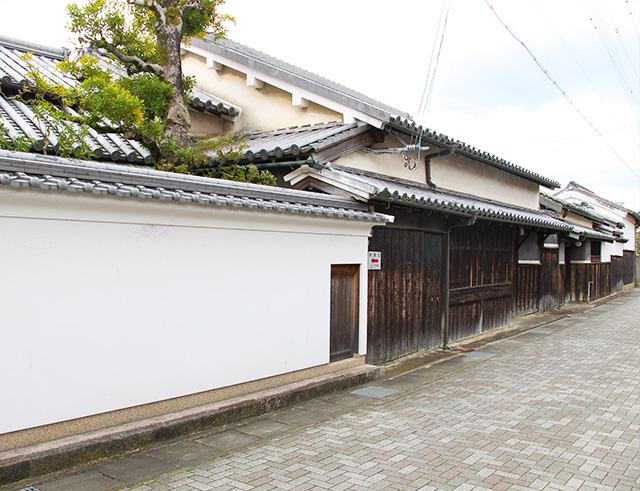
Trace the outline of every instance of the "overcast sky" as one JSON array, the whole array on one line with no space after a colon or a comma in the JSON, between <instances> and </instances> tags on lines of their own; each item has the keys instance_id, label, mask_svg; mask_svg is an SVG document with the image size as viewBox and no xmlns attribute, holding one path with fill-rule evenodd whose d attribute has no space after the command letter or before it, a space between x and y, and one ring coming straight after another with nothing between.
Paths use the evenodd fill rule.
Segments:
<instances>
[{"instance_id":1,"label":"overcast sky","mask_svg":"<svg viewBox=\"0 0 640 491\"><path fill-rule=\"evenodd\" d=\"M564 183L572 179L615 201L624 201L626 206L640 210L640 178L626 167L577 113L493 15L484 0L452 0L429 110L421 122L432 128ZM237 24L230 29L231 38L344 84L413 114L417 113L442 4L443 0L227 0L226 10L237 17ZM640 0L490 0L498 13L531 50L577 106L627 164L640 174ZM70 43L65 28L65 0L0 0L0 34L56 46Z\"/></svg>"}]
</instances>

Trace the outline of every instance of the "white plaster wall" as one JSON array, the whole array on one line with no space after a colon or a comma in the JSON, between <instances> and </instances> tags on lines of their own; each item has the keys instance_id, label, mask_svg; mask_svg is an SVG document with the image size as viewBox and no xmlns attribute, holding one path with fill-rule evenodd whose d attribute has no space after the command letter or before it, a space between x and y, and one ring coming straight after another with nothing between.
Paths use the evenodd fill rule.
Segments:
<instances>
[{"instance_id":1,"label":"white plaster wall","mask_svg":"<svg viewBox=\"0 0 640 491\"><path fill-rule=\"evenodd\" d=\"M636 251L636 228L635 223L625 218L623 222L625 226L623 232L623 237L629 240L623 244L623 250L630 251Z\"/></svg>"},{"instance_id":2,"label":"white plaster wall","mask_svg":"<svg viewBox=\"0 0 640 491\"><path fill-rule=\"evenodd\" d=\"M636 236L635 231L636 229L635 220L629 216L626 211L612 207L600 202L590 195L581 193L579 190L573 189L568 190L564 189L557 193L557 196L572 203L579 204L586 202L592 205L596 213L613 220L624 223L623 238L627 239L627 242L623 244L623 250L632 251L636 251Z\"/></svg>"},{"instance_id":3,"label":"white plaster wall","mask_svg":"<svg viewBox=\"0 0 640 491\"><path fill-rule=\"evenodd\" d=\"M577 214L571 212L567 212L564 218L569 222L575 224L591 229L593 228L593 222L592 220Z\"/></svg>"},{"instance_id":4,"label":"white plaster wall","mask_svg":"<svg viewBox=\"0 0 640 491\"><path fill-rule=\"evenodd\" d=\"M36 426L217 388L327 363L329 355L330 264L360 264L360 353L366 350L366 260L369 225L364 223L131 200L70 194L4 189L0 191L0 305L3 315L0 349L0 433Z\"/></svg>"},{"instance_id":5,"label":"white plaster wall","mask_svg":"<svg viewBox=\"0 0 640 491\"><path fill-rule=\"evenodd\" d=\"M363 151L358 151L340 157L334 163L348 167L363 170L425 184L426 180L425 164L423 158L418 160L415 152L411 152L409 155L416 160L415 167L413 163L406 167L402 156L398 154L375 154ZM403 145L391 137L387 137L384 143L376 146L398 147Z\"/></svg>"},{"instance_id":6,"label":"white plaster wall","mask_svg":"<svg viewBox=\"0 0 640 491\"><path fill-rule=\"evenodd\" d=\"M531 181L479 162L454 154L455 155L433 159L431 166L431 174L433 182L438 186L445 188L531 209L538 210L539 185Z\"/></svg>"},{"instance_id":7,"label":"white plaster wall","mask_svg":"<svg viewBox=\"0 0 640 491\"><path fill-rule=\"evenodd\" d=\"M205 58L187 52L183 57L183 69L186 74L196 76L198 87L242 108L242 114L235 118L234 131L266 130L286 127L335 121L342 121L343 115L309 101L307 108L292 106L292 94L267 84L261 90L247 86L245 74L227 67L219 71L206 67Z\"/></svg>"},{"instance_id":8,"label":"white plaster wall","mask_svg":"<svg viewBox=\"0 0 640 491\"><path fill-rule=\"evenodd\" d=\"M601 262L611 262L611 257L614 256L623 257L623 244L618 242L610 243L603 241L601 251Z\"/></svg>"}]
</instances>

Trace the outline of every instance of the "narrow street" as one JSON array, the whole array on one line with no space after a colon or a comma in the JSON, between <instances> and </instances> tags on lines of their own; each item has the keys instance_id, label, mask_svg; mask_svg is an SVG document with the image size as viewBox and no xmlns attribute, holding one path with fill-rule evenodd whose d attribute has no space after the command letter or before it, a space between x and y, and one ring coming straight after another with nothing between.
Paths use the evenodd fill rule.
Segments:
<instances>
[{"instance_id":1,"label":"narrow street","mask_svg":"<svg viewBox=\"0 0 640 491\"><path fill-rule=\"evenodd\" d=\"M284 489L546 489L640 489L640 292L634 291L587 312L484 347L436 365L372 384L369 388L335 394L221 430L198 435L119 460L99 464L81 473L35 484L40 491L117 488L126 484L137 491L163 490Z\"/></svg>"}]
</instances>

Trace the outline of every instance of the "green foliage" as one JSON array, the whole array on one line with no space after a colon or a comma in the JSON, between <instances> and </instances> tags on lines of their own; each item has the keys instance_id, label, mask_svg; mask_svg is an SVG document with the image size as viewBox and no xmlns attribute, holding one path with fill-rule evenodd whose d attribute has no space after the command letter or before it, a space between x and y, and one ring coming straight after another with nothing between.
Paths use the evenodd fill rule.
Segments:
<instances>
[{"instance_id":1,"label":"green foliage","mask_svg":"<svg viewBox=\"0 0 640 491\"><path fill-rule=\"evenodd\" d=\"M190 145L182 147L176 147L170 150L175 152L176 158L175 162L164 161L157 167L161 170L180 173L195 174L202 176L237 181L274 186L278 183L271 172L259 169L254 165L211 165L212 159L217 162L228 160L236 160L241 158L242 152L246 146L243 138L235 136L226 136L213 139L197 141ZM168 145L174 145L170 141Z\"/></svg>"},{"instance_id":2,"label":"green foliage","mask_svg":"<svg viewBox=\"0 0 640 491\"><path fill-rule=\"evenodd\" d=\"M172 79L166 73L181 74L168 64L167 38L171 25L182 23L182 29L178 31L183 41L211 32L217 39L225 36L227 22L234 19L218 11L224 0L91 0L84 5L72 4L68 6L71 31L88 54L59 62L57 69L78 82L72 86L54 82L43 76L28 55L24 57L28 70L27 76L34 86L26 89L21 96L33 109L38 119L47 122L44 146L44 152L54 150L58 155L92 159L92 153L86 142L90 129L103 133L117 132L128 138L137 140L150 148L158 169L266 184L276 184L272 173L259 170L253 166L212 166L211 162L232 160L241 157L242 141L235 137L222 137L210 140L186 143L183 136L178 141L168 129L167 112L177 97L187 99L196 82L195 77L185 76ZM0 134L1 148L32 147L33 141L12 141L5 135Z\"/></svg>"},{"instance_id":3,"label":"green foliage","mask_svg":"<svg viewBox=\"0 0 640 491\"><path fill-rule=\"evenodd\" d=\"M34 145L34 141L26 137L19 137L12 139L9 136L5 128L0 125L0 149L22 152L27 152L31 151Z\"/></svg>"},{"instance_id":4,"label":"green foliage","mask_svg":"<svg viewBox=\"0 0 640 491\"><path fill-rule=\"evenodd\" d=\"M187 42L192 37L201 37L210 32L218 39L226 35L228 23L234 20L232 16L219 12L224 0L175 0L171 2L158 2L160 9L151 8L156 3L151 0L145 1L143 6L124 0L92 0L85 5L72 4L67 7L70 20L69 28L76 36L81 45L90 49L102 48L107 49L113 48L128 56L135 56L146 62L163 64L167 62L163 44L158 41L157 22L162 20L158 12L162 10L168 24L182 22L183 42ZM135 66L126 68L136 70ZM183 7L185 11L182 17Z\"/></svg>"}]
</instances>

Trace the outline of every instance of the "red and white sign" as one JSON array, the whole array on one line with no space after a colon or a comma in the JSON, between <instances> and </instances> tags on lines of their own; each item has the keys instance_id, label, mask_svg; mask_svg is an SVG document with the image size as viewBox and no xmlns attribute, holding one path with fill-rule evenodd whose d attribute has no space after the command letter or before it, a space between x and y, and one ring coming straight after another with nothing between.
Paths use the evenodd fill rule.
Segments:
<instances>
[{"instance_id":1,"label":"red and white sign","mask_svg":"<svg viewBox=\"0 0 640 491\"><path fill-rule=\"evenodd\" d=\"M369 251L368 256L368 270L381 270L381 252L375 251Z\"/></svg>"}]
</instances>

